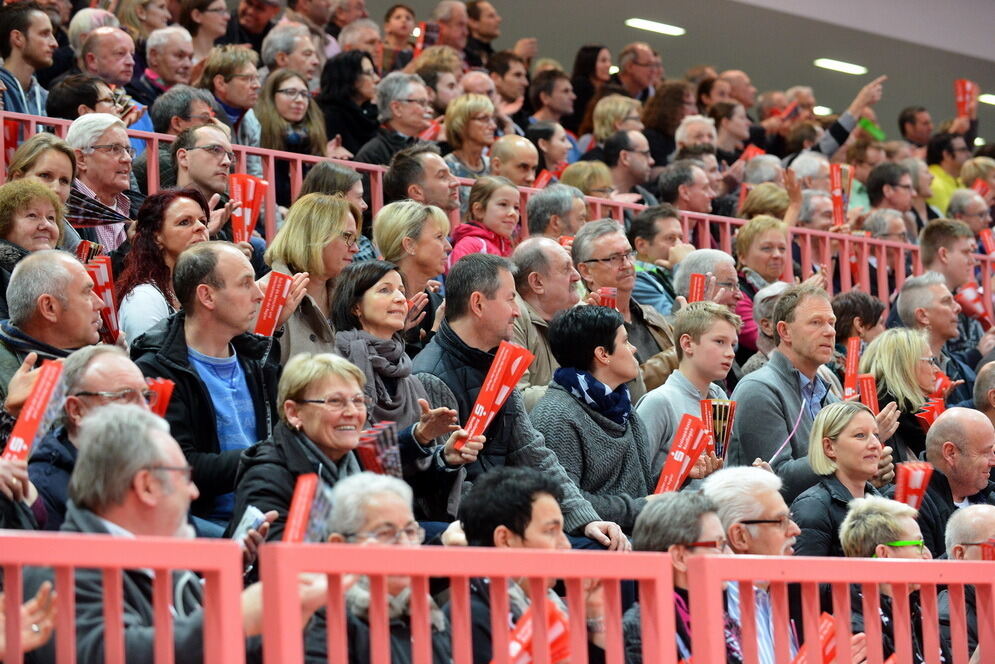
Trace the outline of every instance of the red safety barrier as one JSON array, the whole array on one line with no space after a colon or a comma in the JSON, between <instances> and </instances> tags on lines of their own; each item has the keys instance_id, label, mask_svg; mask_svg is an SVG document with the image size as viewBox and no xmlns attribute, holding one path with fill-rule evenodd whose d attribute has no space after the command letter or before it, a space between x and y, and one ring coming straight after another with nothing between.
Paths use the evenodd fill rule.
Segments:
<instances>
[{"instance_id":1,"label":"red safety barrier","mask_svg":"<svg viewBox=\"0 0 995 664\"><path fill-rule=\"evenodd\" d=\"M545 615L547 599L543 591L546 579L563 579L567 589L571 664L587 664L587 632L583 583L585 579L601 579L605 592L606 664L624 664L619 582L631 578L639 581L644 662L676 664L672 570L667 554L645 553L618 554L606 552L517 550L467 547L441 548L358 547L349 545L304 545L266 544L259 555L264 601L264 661L285 664L300 664L303 660L300 611L292 589L299 573L311 572L328 574L328 662L348 662L345 626L344 577L352 574L369 575L371 595L370 608L371 664L390 664L386 595L387 575L410 576L413 664L432 664L428 595L430 577L449 579L452 605L452 650L454 662L471 663L469 579L489 576L494 664L510 664L507 579L528 578L534 615ZM546 626L542 620L535 620L533 643L547 643ZM547 648L535 648L534 664L551 664Z\"/></svg>"},{"instance_id":2,"label":"red safety barrier","mask_svg":"<svg viewBox=\"0 0 995 664\"><path fill-rule=\"evenodd\" d=\"M862 584L868 664L882 664L879 584L891 584L894 597L892 622L896 647L896 663L912 662L911 631L913 627L908 594L912 583L920 587L923 643L922 650L927 663L940 663L940 641L936 592L941 584L950 590L953 664L967 664L970 654L967 647L964 590L969 584L975 587L981 662L995 662L995 580L990 562L891 560L840 558L725 556L697 556L690 559L688 572L691 616L694 638L692 649L694 664L725 664L726 656L722 628L725 607L722 592L726 582L739 582L742 613L741 628L744 664L757 663L756 631L753 607L753 583L761 580L770 584L776 660L779 664L791 662L789 647L789 613L787 584L801 583L804 634L807 641L819 633L820 605L820 584L831 584L836 640L836 663L851 662L850 584ZM824 662L819 648L806 647L808 664Z\"/></svg>"},{"instance_id":3,"label":"red safety barrier","mask_svg":"<svg viewBox=\"0 0 995 664\"><path fill-rule=\"evenodd\" d=\"M140 568L154 572L155 664L173 664L172 612L172 570L193 570L201 573L204 580L204 661L244 664L245 654L240 597L242 589L242 552L236 543L224 540L147 538L132 539L99 535L43 534L0 530L0 565L4 569L6 664L22 663L20 613L23 591L23 571L25 566L54 568L55 589L57 593L56 658L59 663L72 664L76 659L74 571L80 568L103 570L104 593L104 651L106 664L125 663L122 589L122 571Z\"/></svg>"}]
</instances>

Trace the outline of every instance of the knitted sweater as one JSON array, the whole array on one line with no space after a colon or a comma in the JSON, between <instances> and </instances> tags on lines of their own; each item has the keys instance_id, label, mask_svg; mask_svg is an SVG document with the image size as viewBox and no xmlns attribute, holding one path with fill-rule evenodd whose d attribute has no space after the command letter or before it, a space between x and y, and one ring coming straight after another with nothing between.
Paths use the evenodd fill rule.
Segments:
<instances>
[{"instance_id":1,"label":"knitted sweater","mask_svg":"<svg viewBox=\"0 0 995 664\"><path fill-rule=\"evenodd\" d=\"M567 474L603 520L616 522L627 532L631 532L637 517L654 487L648 454L645 427L637 413L633 410L627 424L623 426L603 416L579 400L557 383L552 382L529 416L534 425L544 436L548 447L553 450Z\"/></svg>"}]
</instances>

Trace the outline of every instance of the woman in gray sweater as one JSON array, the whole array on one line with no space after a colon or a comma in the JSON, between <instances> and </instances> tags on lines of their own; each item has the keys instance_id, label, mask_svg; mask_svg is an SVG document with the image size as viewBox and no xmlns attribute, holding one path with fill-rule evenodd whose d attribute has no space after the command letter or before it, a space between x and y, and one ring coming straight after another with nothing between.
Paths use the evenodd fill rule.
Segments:
<instances>
[{"instance_id":1,"label":"woman in gray sweater","mask_svg":"<svg viewBox=\"0 0 995 664\"><path fill-rule=\"evenodd\" d=\"M636 377L639 370L634 346L630 344L622 317L616 310L598 306L582 306L563 311L554 318L549 329L550 346L559 365L546 393L530 414L534 427L545 435L547 446L554 451L563 467L602 519L616 522L629 534L654 485L648 454L645 426L633 409L626 383Z\"/></svg>"}]
</instances>

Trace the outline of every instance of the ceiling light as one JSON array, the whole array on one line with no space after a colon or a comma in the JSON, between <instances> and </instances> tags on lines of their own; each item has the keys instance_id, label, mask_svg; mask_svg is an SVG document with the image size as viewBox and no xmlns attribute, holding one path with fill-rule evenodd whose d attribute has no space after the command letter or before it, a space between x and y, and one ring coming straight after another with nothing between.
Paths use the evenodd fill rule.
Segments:
<instances>
[{"instance_id":1,"label":"ceiling light","mask_svg":"<svg viewBox=\"0 0 995 664\"><path fill-rule=\"evenodd\" d=\"M822 106L814 106L812 111L814 115L819 116L827 116L832 114L832 109L828 107Z\"/></svg>"},{"instance_id":2,"label":"ceiling light","mask_svg":"<svg viewBox=\"0 0 995 664\"><path fill-rule=\"evenodd\" d=\"M984 138L980 137L976 137L974 140L974 144L976 147L980 147L986 145L986 141Z\"/></svg>"},{"instance_id":3,"label":"ceiling light","mask_svg":"<svg viewBox=\"0 0 995 664\"><path fill-rule=\"evenodd\" d=\"M987 93L989 94L983 94L979 96L979 101L986 104L995 105L995 94Z\"/></svg>"},{"instance_id":4,"label":"ceiling light","mask_svg":"<svg viewBox=\"0 0 995 664\"><path fill-rule=\"evenodd\" d=\"M421 31L420 27L416 26L417 27L414 27L411 34L416 38L420 36L421 32Z\"/></svg>"},{"instance_id":5,"label":"ceiling light","mask_svg":"<svg viewBox=\"0 0 995 664\"><path fill-rule=\"evenodd\" d=\"M819 58L814 61L814 65L818 67L843 73L854 75L863 75L867 73L867 68L859 65L836 60L827 58Z\"/></svg>"},{"instance_id":6,"label":"ceiling light","mask_svg":"<svg viewBox=\"0 0 995 664\"><path fill-rule=\"evenodd\" d=\"M649 20L637 18L630 18L623 23L629 27L653 32L670 36L681 36L685 34L686 30L680 27Z\"/></svg>"},{"instance_id":7,"label":"ceiling light","mask_svg":"<svg viewBox=\"0 0 995 664\"><path fill-rule=\"evenodd\" d=\"M609 69L609 74L613 75L618 73L619 71L619 67L614 65L611 65Z\"/></svg>"}]
</instances>

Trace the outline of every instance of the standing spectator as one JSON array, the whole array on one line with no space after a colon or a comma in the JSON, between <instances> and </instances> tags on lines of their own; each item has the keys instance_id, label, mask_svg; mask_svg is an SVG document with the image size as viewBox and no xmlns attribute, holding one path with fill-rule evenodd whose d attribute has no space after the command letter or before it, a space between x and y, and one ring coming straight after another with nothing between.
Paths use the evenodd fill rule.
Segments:
<instances>
[{"instance_id":1,"label":"standing spectator","mask_svg":"<svg viewBox=\"0 0 995 664\"><path fill-rule=\"evenodd\" d=\"M932 135L934 126L929 111L923 106L910 106L901 110L898 119L898 125L903 139L912 145L921 148L926 146Z\"/></svg>"},{"instance_id":2,"label":"standing spectator","mask_svg":"<svg viewBox=\"0 0 995 664\"><path fill-rule=\"evenodd\" d=\"M321 90L316 99L324 114L326 136L341 137L342 147L355 155L363 146L377 135L377 106L373 103L380 80L370 56L360 50L337 55L326 62L321 74Z\"/></svg>"},{"instance_id":3,"label":"standing spectator","mask_svg":"<svg viewBox=\"0 0 995 664\"><path fill-rule=\"evenodd\" d=\"M304 76L310 90L318 90L320 87L318 78L321 71L321 60L306 26L293 23L283 23L269 31L261 46L261 59L267 74L278 69L290 69ZM265 81L265 74L260 70L260 74Z\"/></svg>"},{"instance_id":4,"label":"standing spectator","mask_svg":"<svg viewBox=\"0 0 995 664\"><path fill-rule=\"evenodd\" d=\"M47 14L35 2L19 2L4 6L0 12L0 56L3 60L3 65L0 69L0 82L5 88L2 93L3 108L8 111L44 116L48 91L40 85L35 76L35 71L52 65L54 52L58 45L53 33L52 23Z\"/></svg>"},{"instance_id":5,"label":"standing spectator","mask_svg":"<svg viewBox=\"0 0 995 664\"><path fill-rule=\"evenodd\" d=\"M227 5L224 0L180 0L181 9L178 23L189 31L193 39L193 64L197 65L210 57L216 41L226 34L231 15Z\"/></svg>"},{"instance_id":6,"label":"standing spectator","mask_svg":"<svg viewBox=\"0 0 995 664\"><path fill-rule=\"evenodd\" d=\"M465 51L469 35L469 18L466 5L458 0L441 0L435 7L432 13L432 19L439 25L438 43L456 50L464 64L463 69L466 69L466 55Z\"/></svg>"},{"instance_id":7,"label":"standing spectator","mask_svg":"<svg viewBox=\"0 0 995 664\"><path fill-rule=\"evenodd\" d=\"M814 472L822 478L819 483L801 493L791 504L792 519L801 529L795 544L795 555L843 557L843 552L838 533L851 499L878 494L871 482L879 472L879 465L885 452L877 433L877 426L873 413L861 403L849 402L838 402L823 408L813 423L808 450L808 461Z\"/></svg>"},{"instance_id":8,"label":"standing spectator","mask_svg":"<svg viewBox=\"0 0 995 664\"><path fill-rule=\"evenodd\" d=\"M929 170L924 160L916 157L910 157L902 160L898 163L909 172L914 188L914 193L909 211L914 218L906 225L911 227L907 235L907 241L913 241L916 236L925 226L930 221L943 216L938 209L926 202L933 196L932 189L932 183L935 177Z\"/></svg>"},{"instance_id":9,"label":"standing spectator","mask_svg":"<svg viewBox=\"0 0 995 664\"><path fill-rule=\"evenodd\" d=\"M419 76L394 72L382 79L376 86L376 104L382 126L376 135L360 148L355 156L355 160L361 162L386 165L397 152L418 142L418 135L429 127L431 119L431 103L427 88Z\"/></svg>"},{"instance_id":10,"label":"standing spectator","mask_svg":"<svg viewBox=\"0 0 995 664\"><path fill-rule=\"evenodd\" d=\"M481 252L506 257L511 256L512 246L512 236L519 224L520 195L517 188L507 179L487 176L477 179L470 191L468 202L468 221L456 227L453 233L453 250L449 257L449 269L466 254Z\"/></svg>"},{"instance_id":11,"label":"standing spectator","mask_svg":"<svg viewBox=\"0 0 995 664\"><path fill-rule=\"evenodd\" d=\"M486 67L490 56L494 54L492 43L501 36L500 29L502 18L492 3L485 0L470 0L466 5L468 17L469 36L464 50L469 67Z\"/></svg>"},{"instance_id":12,"label":"standing spectator","mask_svg":"<svg viewBox=\"0 0 995 664\"><path fill-rule=\"evenodd\" d=\"M411 40L415 24L415 11L408 6L398 3L390 7L385 14L384 23L384 49L381 70L386 73L401 69L409 63L413 55Z\"/></svg>"},{"instance_id":13,"label":"standing spectator","mask_svg":"<svg viewBox=\"0 0 995 664\"><path fill-rule=\"evenodd\" d=\"M971 151L962 135L943 132L929 138L926 153L926 162L935 178L931 186L934 195L927 202L936 207L941 213L946 214L948 204L951 196L956 189L963 186L959 179L961 167L971 156Z\"/></svg>"},{"instance_id":14,"label":"standing spectator","mask_svg":"<svg viewBox=\"0 0 995 664\"><path fill-rule=\"evenodd\" d=\"M650 46L643 42L634 42L625 46L619 55L619 72L612 77L619 82L629 96L644 102L651 96L651 88L654 82L654 67L653 52Z\"/></svg>"},{"instance_id":15,"label":"standing spectator","mask_svg":"<svg viewBox=\"0 0 995 664\"><path fill-rule=\"evenodd\" d=\"M192 38L187 30L179 26L171 26L159 29L150 34L145 44L147 66L131 80L126 88L135 100L147 106L152 106L157 98L176 84L188 85L191 81L192 59Z\"/></svg>"},{"instance_id":16,"label":"standing spectator","mask_svg":"<svg viewBox=\"0 0 995 664\"><path fill-rule=\"evenodd\" d=\"M881 144L863 139L852 142L846 152L846 162L853 166L854 172L849 201L849 208L861 208L867 212L871 207L866 185L867 180L871 170L886 160L885 152Z\"/></svg>"},{"instance_id":17,"label":"standing spectator","mask_svg":"<svg viewBox=\"0 0 995 664\"><path fill-rule=\"evenodd\" d=\"M571 114L574 110L574 103L576 96L573 91L569 76L558 70L548 70L535 76L529 88L529 100L533 109L533 114L528 118L528 123L539 122L559 124L562 118ZM569 164L578 160L581 154L575 138L566 132L566 137L571 146L570 151L566 159ZM550 164L549 168L554 168L557 164Z\"/></svg>"},{"instance_id":18,"label":"standing spectator","mask_svg":"<svg viewBox=\"0 0 995 664\"><path fill-rule=\"evenodd\" d=\"M611 78L612 53L608 48L600 44L585 44L578 49L571 74L571 81L575 95L574 112L564 117L561 121L565 128L577 135L582 121L589 105L604 84L608 83Z\"/></svg>"},{"instance_id":19,"label":"standing spectator","mask_svg":"<svg viewBox=\"0 0 995 664\"><path fill-rule=\"evenodd\" d=\"M495 141L489 152L490 162L490 174L507 178L517 186L532 187L538 170L539 158L539 153L536 147L529 139L513 134L506 134Z\"/></svg>"},{"instance_id":20,"label":"standing spectator","mask_svg":"<svg viewBox=\"0 0 995 664\"><path fill-rule=\"evenodd\" d=\"M654 94L646 103L642 113L642 121L645 126L644 133L648 141L653 160L661 168L667 164L676 149L675 133L683 119L698 114L692 87L684 81L668 81L659 87Z\"/></svg>"},{"instance_id":21,"label":"standing spectator","mask_svg":"<svg viewBox=\"0 0 995 664\"><path fill-rule=\"evenodd\" d=\"M260 148L261 126L252 109L258 99L260 86L256 66L259 56L253 51L237 45L227 45L213 48L204 63L198 86L211 92L224 110L232 130L231 140L236 144ZM246 172L262 178L261 157L249 155L246 159Z\"/></svg>"},{"instance_id":22,"label":"standing spectator","mask_svg":"<svg viewBox=\"0 0 995 664\"><path fill-rule=\"evenodd\" d=\"M489 173L489 159L484 153L494 144L496 123L494 116L495 110L490 100L482 95L466 94L455 98L448 106L445 113L446 138L454 150L445 159L455 177L475 179Z\"/></svg>"},{"instance_id":23,"label":"standing spectator","mask_svg":"<svg viewBox=\"0 0 995 664\"><path fill-rule=\"evenodd\" d=\"M619 131L612 135L604 144L605 164L611 169L614 191L619 194L630 194L626 201L653 206L657 204L657 199L645 188L650 178L654 161L645 135L638 131ZM629 224L631 224L632 210L626 209Z\"/></svg>"}]
</instances>

